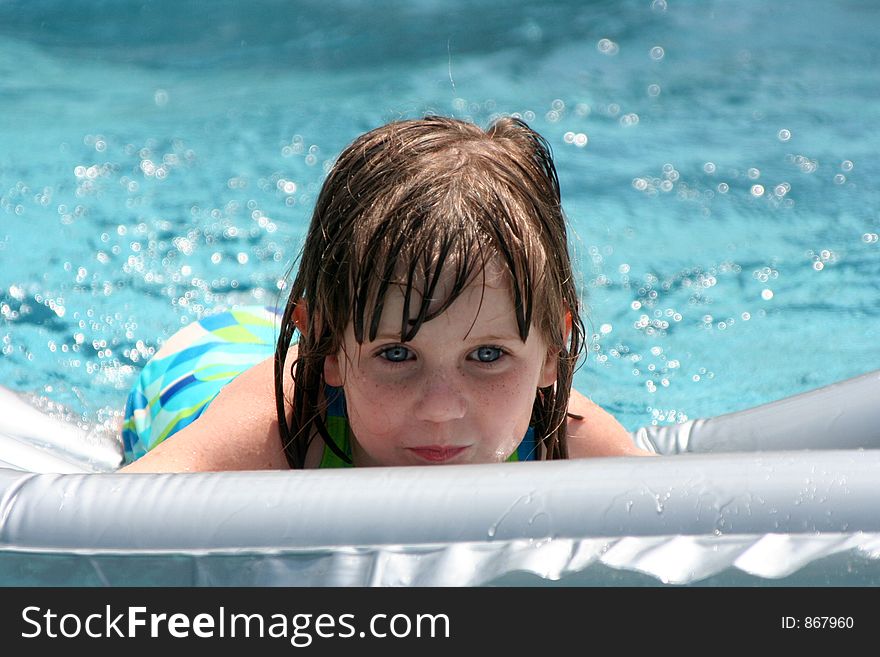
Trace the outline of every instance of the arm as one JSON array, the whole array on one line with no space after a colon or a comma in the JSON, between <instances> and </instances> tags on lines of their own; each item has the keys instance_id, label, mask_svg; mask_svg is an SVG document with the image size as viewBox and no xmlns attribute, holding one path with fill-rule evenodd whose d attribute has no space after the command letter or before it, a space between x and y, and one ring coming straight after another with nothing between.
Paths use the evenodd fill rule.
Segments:
<instances>
[{"instance_id":1,"label":"arm","mask_svg":"<svg viewBox=\"0 0 880 657\"><path fill-rule=\"evenodd\" d=\"M629 434L613 416L576 390L572 388L569 401L569 412L583 417L584 419L568 418L568 430L567 437L569 458L577 458L607 456L621 456L652 455L652 453L635 446Z\"/></svg>"},{"instance_id":2,"label":"arm","mask_svg":"<svg viewBox=\"0 0 880 657\"><path fill-rule=\"evenodd\" d=\"M138 460L122 468L119 472L169 472L284 469L289 467L280 442L275 402L273 357L269 357L240 375L228 384L198 419L163 442ZM285 390L290 388L290 375L286 373ZM289 359L296 358L295 348L290 352Z\"/></svg>"}]
</instances>

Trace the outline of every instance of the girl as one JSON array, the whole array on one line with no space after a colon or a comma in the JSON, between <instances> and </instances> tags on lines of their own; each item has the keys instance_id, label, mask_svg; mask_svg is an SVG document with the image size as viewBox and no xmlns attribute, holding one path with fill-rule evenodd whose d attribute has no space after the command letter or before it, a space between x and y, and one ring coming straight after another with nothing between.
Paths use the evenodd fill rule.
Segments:
<instances>
[{"instance_id":1,"label":"girl","mask_svg":"<svg viewBox=\"0 0 880 657\"><path fill-rule=\"evenodd\" d=\"M146 453L122 470L134 472L449 464L641 454L619 422L571 387L575 363L582 352L584 332L569 254L557 176L547 142L520 120L503 117L484 131L470 123L439 116L391 123L362 135L342 152L321 189L284 314L274 355L251 367L242 351L266 349L255 328L273 324L246 312L205 319L169 341L145 369L130 398L124 435L129 459ZM187 348L216 365L223 351L233 354L225 371L205 377L179 371ZM199 389L200 399L161 417L186 390ZM229 339L227 333L240 329L254 338Z\"/></svg>"}]
</instances>

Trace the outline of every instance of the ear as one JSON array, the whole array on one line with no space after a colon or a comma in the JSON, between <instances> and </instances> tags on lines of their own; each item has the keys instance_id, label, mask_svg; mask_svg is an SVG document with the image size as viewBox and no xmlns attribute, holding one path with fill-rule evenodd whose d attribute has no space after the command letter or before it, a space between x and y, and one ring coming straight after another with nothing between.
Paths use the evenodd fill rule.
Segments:
<instances>
[{"instance_id":1,"label":"ear","mask_svg":"<svg viewBox=\"0 0 880 657\"><path fill-rule=\"evenodd\" d=\"M293 321L296 328L300 334L304 334L308 325L308 307L305 299L301 299L295 304L293 315Z\"/></svg>"},{"instance_id":2,"label":"ear","mask_svg":"<svg viewBox=\"0 0 880 657\"><path fill-rule=\"evenodd\" d=\"M541 372L540 387L546 387L554 385L557 382L559 350L548 346L545 362ZM571 335L572 327L572 317L570 311L566 309L562 322L563 338L563 344L567 344Z\"/></svg>"},{"instance_id":3,"label":"ear","mask_svg":"<svg viewBox=\"0 0 880 657\"><path fill-rule=\"evenodd\" d=\"M342 387L342 381L341 370L339 364L339 358L335 355L325 357L324 364L324 379L327 384L334 387ZM293 313L293 321L296 328L300 334L304 334L309 327L309 314L307 301L303 298L296 303Z\"/></svg>"},{"instance_id":4,"label":"ear","mask_svg":"<svg viewBox=\"0 0 880 657\"><path fill-rule=\"evenodd\" d=\"M335 387L342 387L343 383L343 379L341 369L339 362L339 356L335 355L325 356L324 363L324 379L326 384Z\"/></svg>"},{"instance_id":5,"label":"ear","mask_svg":"<svg viewBox=\"0 0 880 657\"><path fill-rule=\"evenodd\" d=\"M548 387L553 385L557 382L558 360L559 349L549 348L548 347L546 359L541 372L541 378L539 383L539 387Z\"/></svg>"}]
</instances>

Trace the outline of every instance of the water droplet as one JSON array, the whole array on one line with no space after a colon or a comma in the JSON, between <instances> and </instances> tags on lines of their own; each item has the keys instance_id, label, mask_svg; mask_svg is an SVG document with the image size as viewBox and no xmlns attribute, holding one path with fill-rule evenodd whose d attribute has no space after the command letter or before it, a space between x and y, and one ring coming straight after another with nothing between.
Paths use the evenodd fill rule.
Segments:
<instances>
[{"instance_id":1,"label":"water droplet","mask_svg":"<svg viewBox=\"0 0 880 657\"><path fill-rule=\"evenodd\" d=\"M778 132L777 136L780 141L786 142L791 139L792 133L787 129L783 128Z\"/></svg>"},{"instance_id":2,"label":"water droplet","mask_svg":"<svg viewBox=\"0 0 880 657\"><path fill-rule=\"evenodd\" d=\"M757 184L751 187L750 191L753 196L759 197L763 196L765 190L763 185Z\"/></svg>"},{"instance_id":3,"label":"water droplet","mask_svg":"<svg viewBox=\"0 0 880 657\"><path fill-rule=\"evenodd\" d=\"M665 55L665 51L663 47L659 46L653 46L650 51L650 56L652 60L658 61L663 59Z\"/></svg>"},{"instance_id":4,"label":"water droplet","mask_svg":"<svg viewBox=\"0 0 880 657\"><path fill-rule=\"evenodd\" d=\"M599 40L597 44L597 48L600 53L611 56L615 55L619 52L619 48L618 44L607 38L604 38Z\"/></svg>"}]
</instances>

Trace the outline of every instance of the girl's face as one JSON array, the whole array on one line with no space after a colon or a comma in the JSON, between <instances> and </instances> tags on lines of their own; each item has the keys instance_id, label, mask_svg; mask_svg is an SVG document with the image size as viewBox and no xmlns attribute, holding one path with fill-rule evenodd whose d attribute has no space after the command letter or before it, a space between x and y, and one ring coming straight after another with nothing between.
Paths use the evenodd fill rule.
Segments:
<instances>
[{"instance_id":1,"label":"girl's face","mask_svg":"<svg viewBox=\"0 0 880 657\"><path fill-rule=\"evenodd\" d=\"M395 287L387 295L376 340L358 345L349 324L340 353L325 359L325 380L329 385L344 387L352 441L352 454L356 466L373 466L480 463L504 461L516 448L527 431L537 388L555 383L557 352L548 348L540 332L532 326L525 344L519 337L507 276L487 270L485 284L480 275L441 315L423 324L412 342L400 343L400 319L403 307L403 293Z\"/></svg>"}]
</instances>

